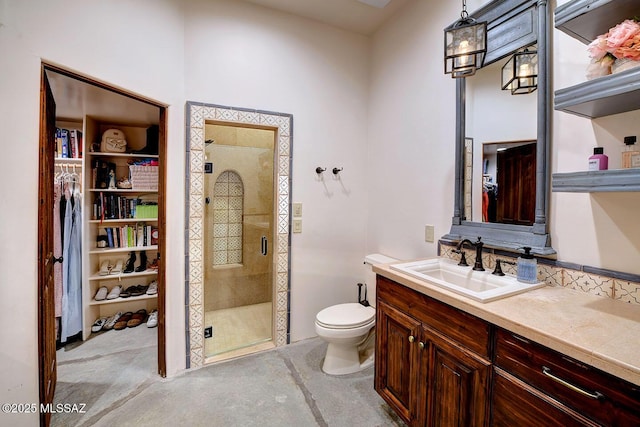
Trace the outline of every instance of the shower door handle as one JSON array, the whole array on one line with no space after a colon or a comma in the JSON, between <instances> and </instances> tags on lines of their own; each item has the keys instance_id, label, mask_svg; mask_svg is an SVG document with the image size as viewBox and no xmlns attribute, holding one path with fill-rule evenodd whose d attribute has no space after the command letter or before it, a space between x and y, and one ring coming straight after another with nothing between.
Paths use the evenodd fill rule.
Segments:
<instances>
[{"instance_id":1,"label":"shower door handle","mask_svg":"<svg viewBox=\"0 0 640 427\"><path fill-rule=\"evenodd\" d=\"M268 252L268 241L266 236L262 236L261 241L261 254L264 256L266 256Z\"/></svg>"}]
</instances>

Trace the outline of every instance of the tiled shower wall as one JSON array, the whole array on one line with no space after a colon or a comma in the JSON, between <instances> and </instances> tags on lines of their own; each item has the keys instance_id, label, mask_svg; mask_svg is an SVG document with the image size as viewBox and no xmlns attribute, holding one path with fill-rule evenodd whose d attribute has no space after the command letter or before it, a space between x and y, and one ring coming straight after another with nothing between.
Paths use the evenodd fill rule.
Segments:
<instances>
[{"instance_id":1,"label":"tiled shower wall","mask_svg":"<svg viewBox=\"0 0 640 427\"><path fill-rule=\"evenodd\" d=\"M538 280L546 282L550 286L560 286L588 293L597 296L615 299L632 304L640 304L640 276L600 269L592 267L544 259L538 259ZM515 262L518 256L501 252L495 253L489 250L483 253L483 264L486 270L492 271L495 267L496 259L504 259ZM456 247L440 242L439 248L440 256L458 261L461 256L453 251ZM507 274L516 275L516 265L501 264L502 270ZM475 250L464 249L466 258L469 263L475 259Z\"/></svg>"}]
</instances>

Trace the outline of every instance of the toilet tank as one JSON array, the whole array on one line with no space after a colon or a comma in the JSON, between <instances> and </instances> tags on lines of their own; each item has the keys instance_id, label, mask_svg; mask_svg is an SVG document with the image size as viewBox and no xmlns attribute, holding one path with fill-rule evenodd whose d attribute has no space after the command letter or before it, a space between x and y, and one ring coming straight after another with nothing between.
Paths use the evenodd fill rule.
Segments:
<instances>
[{"instance_id":1,"label":"toilet tank","mask_svg":"<svg viewBox=\"0 0 640 427\"><path fill-rule=\"evenodd\" d=\"M367 286L367 299L371 306L375 307L376 303L376 274L373 272L372 267L375 264L386 264L396 262L399 260L379 253L375 253L364 256L364 264L366 268L365 275L365 282Z\"/></svg>"}]
</instances>

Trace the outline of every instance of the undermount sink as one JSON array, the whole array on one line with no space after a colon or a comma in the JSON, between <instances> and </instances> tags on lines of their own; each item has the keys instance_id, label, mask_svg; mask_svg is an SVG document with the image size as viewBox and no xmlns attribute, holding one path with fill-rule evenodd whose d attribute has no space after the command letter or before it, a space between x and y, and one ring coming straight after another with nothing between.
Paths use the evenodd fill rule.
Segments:
<instances>
[{"instance_id":1,"label":"undermount sink","mask_svg":"<svg viewBox=\"0 0 640 427\"><path fill-rule=\"evenodd\" d=\"M481 302L488 302L503 298L545 286L545 282L533 283L534 284L519 282L514 276L497 276L488 271L475 271L470 267L458 266L454 261L443 258L433 258L424 260L395 264L391 264L390 268L401 272L426 282L446 289Z\"/></svg>"}]
</instances>

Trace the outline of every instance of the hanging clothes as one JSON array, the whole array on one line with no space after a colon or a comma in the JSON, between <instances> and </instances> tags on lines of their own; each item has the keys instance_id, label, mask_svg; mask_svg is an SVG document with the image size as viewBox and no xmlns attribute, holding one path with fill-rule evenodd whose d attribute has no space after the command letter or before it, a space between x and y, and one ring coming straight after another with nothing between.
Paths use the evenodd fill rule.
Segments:
<instances>
[{"instance_id":1,"label":"hanging clothes","mask_svg":"<svg viewBox=\"0 0 640 427\"><path fill-rule=\"evenodd\" d=\"M53 229L53 254L55 258L59 258L63 255L61 223L60 206L60 202L63 192L62 183L57 180L54 184ZM60 326L59 323L62 312L62 297L63 289L62 268L62 263L56 262L53 267L54 271L54 311L56 319L55 325L56 333L56 337L59 337Z\"/></svg>"},{"instance_id":2,"label":"hanging clothes","mask_svg":"<svg viewBox=\"0 0 640 427\"><path fill-rule=\"evenodd\" d=\"M82 217L81 213L82 197L74 181L66 185L64 198L66 201L64 219L61 223L63 230L62 234L63 256L62 281L63 285L62 294L62 312L60 342L65 343L67 338L75 335L82 331L82 268L81 241Z\"/></svg>"}]
</instances>

